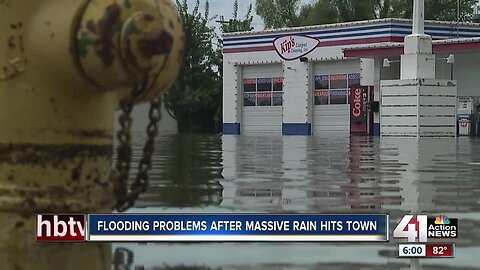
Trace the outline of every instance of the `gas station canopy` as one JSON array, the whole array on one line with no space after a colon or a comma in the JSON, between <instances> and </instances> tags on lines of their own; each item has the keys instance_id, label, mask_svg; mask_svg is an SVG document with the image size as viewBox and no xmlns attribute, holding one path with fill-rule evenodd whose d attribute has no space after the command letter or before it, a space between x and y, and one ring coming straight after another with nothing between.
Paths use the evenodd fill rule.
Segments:
<instances>
[{"instance_id":1,"label":"gas station canopy","mask_svg":"<svg viewBox=\"0 0 480 270\"><path fill-rule=\"evenodd\" d=\"M380 43L365 45L357 45L344 48L343 51L345 57L360 57L369 58L380 57L399 56L403 54L404 50L404 46L403 42L386 42L384 43ZM434 40L432 44L433 52L434 54L449 53L454 53L480 51L480 37L475 37L473 38L447 39L445 40Z\"/></svg>"}]
</instances>

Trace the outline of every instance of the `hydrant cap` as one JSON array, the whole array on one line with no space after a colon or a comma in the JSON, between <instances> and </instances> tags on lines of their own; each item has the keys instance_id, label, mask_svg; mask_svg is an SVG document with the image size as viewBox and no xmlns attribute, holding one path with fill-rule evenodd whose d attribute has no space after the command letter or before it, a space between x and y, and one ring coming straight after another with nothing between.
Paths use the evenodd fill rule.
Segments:
<instances>
[{"instance_id":1,"label":"hydrant cap","mask_svg":"<svg viewBox=\"0 0 480 270\"><path fill-rule=\"evenodd\" d=\"M84 74L91 83L101 88L108 89L129 86L144 85L142 92L138 93L137 101L153 99L167 90L177 77L184 51L184 37L181 20L175 6L170 0L158 0L154 1L142 0L131 1L93 0L85 7L78 26L76 41L76 55Z\"/></svg>"}]
</instances>

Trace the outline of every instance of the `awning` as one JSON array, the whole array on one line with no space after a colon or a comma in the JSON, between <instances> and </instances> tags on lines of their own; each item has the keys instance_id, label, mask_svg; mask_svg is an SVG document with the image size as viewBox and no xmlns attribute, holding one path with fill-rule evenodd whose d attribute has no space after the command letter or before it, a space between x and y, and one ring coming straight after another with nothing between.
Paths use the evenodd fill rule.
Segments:
<instances>
[{"instance_id":1,"label":"awning","mask_svg":"<svg viewBox=\"0 0 480 270\"><path fill-rule=\"evenodd\" d=\"M343 51L345 57L361 57L366 58L383 57L400 56L404 52L404 47L403 43L396 43L390 42L388 43L379 43L368 45L360 45L345 47ZM480 51L480 38L476 37L476 38L447 39L445 40L434 40L432 44L433 53L437 54L440 53L448 53L465 52Z\"/></svg>"}]
</instances>

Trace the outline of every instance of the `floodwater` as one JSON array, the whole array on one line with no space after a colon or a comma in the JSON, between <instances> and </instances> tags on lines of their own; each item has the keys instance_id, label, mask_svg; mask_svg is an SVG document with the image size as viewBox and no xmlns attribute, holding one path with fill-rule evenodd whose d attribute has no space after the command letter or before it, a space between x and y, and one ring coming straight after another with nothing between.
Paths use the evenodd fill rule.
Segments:
<instances>
[{"instance_id":1,"label":"floodwater","mask_svg":"<svg viewBox=\"0 0 480 270\"><path fill-rule=\"evenodd\" d=\"M401 216L408 213L441 214L459 218L459 235L455 259L399 259L395 257L396 243L355 244L315 243L153 243L146 244L126 243L113 244L114 269L196 269L248 270L350 269L480 269L477 258L480 254L480 140L467 138L449 139L427 139L352 137L335 135L327 136L279 136L273 135L255 136L185 135L163 134L157 140L149 190L140 199L130 213L297 213L390 213L391 229ZM141 133L135 135L135 160L138 160L144 138Z\"/></svg>"}]
</instances>

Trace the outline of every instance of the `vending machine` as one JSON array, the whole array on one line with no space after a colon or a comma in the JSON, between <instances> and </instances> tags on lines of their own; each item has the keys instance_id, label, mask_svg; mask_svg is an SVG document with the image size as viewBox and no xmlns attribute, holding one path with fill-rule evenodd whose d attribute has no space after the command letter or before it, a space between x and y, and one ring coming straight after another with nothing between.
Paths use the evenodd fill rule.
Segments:
<instances>
[{"instance_id":1,"label":"vending machine","mask_svg":"<svg viewBox=\"0 0 480 270\"><path fill-rule=\"evenodd\" d=\"M461 136L470 136L472 133L472 124L474 108L474 99L471 97L458 97L457 104L457 119L458 123L457 125L458 135Z\"/></svg>"},{"instance_id":2,"label":"vending machine","mask_svg":"<svg viewBox=\"0 0 480 270\"><path fill-rule=\"evenodd\" d=\"M364 135L372 134L373 124L373 115L370 108L371 102L373 99L373 87L369 86L354 86L350 88L350 95L349 99L350 105L350 130L351 134L355 134Z\"/></svg>"}]
</instances>

